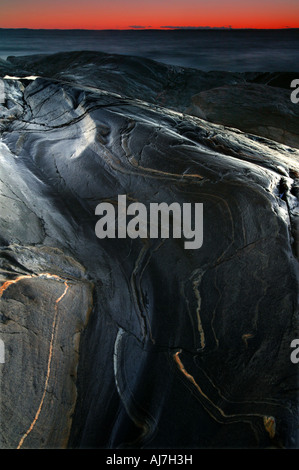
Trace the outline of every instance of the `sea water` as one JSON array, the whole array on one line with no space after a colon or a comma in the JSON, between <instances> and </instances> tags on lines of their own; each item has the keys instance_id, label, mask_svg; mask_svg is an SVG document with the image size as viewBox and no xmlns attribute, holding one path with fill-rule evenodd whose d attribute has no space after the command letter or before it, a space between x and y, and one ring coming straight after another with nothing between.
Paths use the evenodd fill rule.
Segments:
<instances>
[{"instance_id":1,"label":"sea water","mask_svg":"<svg viewBox=\"0 0 299 470\"><path fill-rule=\"evenodd\" d=\"M169 64L195 68L207 71L212 70L235 71L284 71L295 72L299 71L299 29L263 30L239 30L229 29L219 30L215 29L199 30L107 30L96 31L84 30L41 30L19 29L0 29L0 58L5 59L9 56L19 56L24 55L86 50L100 51L108 53L141 56Z\"/></svg>"}]
</instances>

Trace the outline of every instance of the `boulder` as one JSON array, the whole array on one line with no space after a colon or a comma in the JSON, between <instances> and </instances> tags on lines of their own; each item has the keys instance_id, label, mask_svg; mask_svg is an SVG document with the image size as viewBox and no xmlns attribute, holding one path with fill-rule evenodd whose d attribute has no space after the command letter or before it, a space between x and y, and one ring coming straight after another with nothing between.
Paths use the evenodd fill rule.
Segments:
<instances>
[{"instance_id":1,"label":"boulder","mask_svg":"<svg viewBox=\"0 0 299 470\"><path fill-rule=\"evenodd\" d=\"M263 84L251 83L244 84L226 85L201 92L193 96L191 105L185 112L206 119L209 121L240 129L245 132L254 134L268 138L292 147L299 148L299 129L298 125L299 115L299 106L291 102L291 88L288 90Z\"/></svg>"}]
</instances>

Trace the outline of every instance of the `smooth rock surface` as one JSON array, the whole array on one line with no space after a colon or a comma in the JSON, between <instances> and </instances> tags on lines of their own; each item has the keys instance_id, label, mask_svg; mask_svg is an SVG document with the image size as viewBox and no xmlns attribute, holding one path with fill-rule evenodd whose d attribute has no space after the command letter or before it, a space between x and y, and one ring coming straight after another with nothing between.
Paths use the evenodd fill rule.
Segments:
<instances>
[{"instance_id":1,"label":"smooth rock surface","mask_svg":"<svg viewBox=\"0 0 299 470\"><path fill-rule=\"evenodd\" d=\"M201 92L224 86L244 85L252 83L265 84L269 94L285 89L290 91L290 83L298 76L294 73L279 72L275 73L245 72L241 73L222 71L212 71L206 72L196 69L168 65L140 57L126 56L91 51L65 52L49 55L45 54L16 57L12 56L6 61L0 62L0 71L5 70L7 74L17 74L21 77L32 75L66 81L108 91L124 96L156 104L183 112L190 106L193 96Z\"/></svg>"},{"instance_id":2,"label":"smooth rock surface","mask_svg":"<svg viewBox=\"0 0 299 470\"><path fill-rule=\"evenodd\" d=\"M185 111L191 114L201 117L209 121L240 129L245 132L262 136L282 143L292 147L299 148L299 106L291 101L290 95L292 90L286 90L279 88L270 87L263 84L250 84L240 84L217 87L210 90L201 92L192 97L192 105Z\"/></svg>"},{"instance_id":3,"label":"smooth rock surface","mask_svg":"<svg viewBox=\"0 0 299 470\"><path fill-rule=\"evenodd\" d=\"M2 366L1 383L1 448L61 448L67 446L77 394L76 383L79 352L80 335L88 320L89 313L92 307L92 287L85 279L84 269L76 262L63 254L60 250L47 247L24 247L14 245L1 249L1 303L0 307L1 325L1 337L5 345L5 362Z\"/></svg>"},{"instance_id":4,"label":"smooth rock surface","mask_svg":"<svg viewBox=\"0 0 299 470\"><path fill-rule=\"evenodd\" d=\"M298 447L298 365L290 361L290 342L298 336L298 150L261 137L250 135L154 104L104 90L92 89L68 77L68 84L55 78L29 80L5 80L6 101L1 108L0 232L1 238L2 317L1 336L7 342L7 361L1 366L1 447L21 447L188 448L239 448ZM95 234L95 207L102 201L112 202L116 208L118 194L126 194L129 202L141 201L148 209L150 202L203 202L204 231L203 246L197 250L185 250L183 239L98 239ZM6 281L25 278L5 288ZM55 277L40 276L46 272Z\"/></svg>"},{"instance_id":5,"label":"smooth rock surface","mask_svg":"<svg viewBox=\"0 0 299 470\"><path fill-rule=\"evenodd\" d=\"M248 74L224 72L207 72L159 63L149 59L88 51L83 52L59 53L51 55L37 55L21 57L8 57L7 66L13 66L20 70L25 70L21 76L29 73L48 78L53 78L104 90L124 96L165 106L182 111L190 102L192 95L201 91L225 84L244 83L247 76L251 78L259 76L261 74Z\"/></svg>"}]
</instances>

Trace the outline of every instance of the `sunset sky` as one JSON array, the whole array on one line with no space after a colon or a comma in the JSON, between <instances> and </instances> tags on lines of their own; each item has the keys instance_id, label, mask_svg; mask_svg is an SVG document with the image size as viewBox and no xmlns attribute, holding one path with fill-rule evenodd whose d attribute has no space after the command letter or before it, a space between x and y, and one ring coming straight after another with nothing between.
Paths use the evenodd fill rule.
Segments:
<instances>
[{"instance_id":1,"label":"sunset sky","mask_svg":"<svg viewBox=\"0 0 299 470\"><path fill-rule=\"evenodd\" d=\"M168 26L174 27L200 27L205 26L216 27L251 28L272 28L299 27L299 0L159 0L0 0L0 27L4 28L89 29L105 29L156 28Z\"/></svg>"}]
</instances>

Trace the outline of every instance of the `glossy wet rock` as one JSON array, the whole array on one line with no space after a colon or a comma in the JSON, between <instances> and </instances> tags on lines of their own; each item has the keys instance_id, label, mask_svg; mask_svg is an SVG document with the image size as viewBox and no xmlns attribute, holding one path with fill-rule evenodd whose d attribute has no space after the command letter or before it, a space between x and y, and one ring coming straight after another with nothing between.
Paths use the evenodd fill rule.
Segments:
<instances>
[{"instance_id":1,"label":"glossy wet rock","mask_svg":"<svg viewBox=\"0 0 299 470\"><path fill-rule=\"evenodd\" d=\"M0 62L0 71L5 70L7 74L23 77L30 75L37 75L42 77L56 79L104 90L132 98L164 106L184 112L191 105L193 96L201 92L224 86L244 85L254 83L266 85L265 91L277 93L281 90L290 90L290 82L298 77L295 73L278 72L274 73L249 72L237 73L239 72L213 71L205 72L201 70L169 65L136 56L128 56L90 51L65 53L63 52L50 55L43 54L20 57L9 56L7 61Z\"/></svg>"},{"instance_id":2,"label":"glossy wet rock","mask_svg":"<svg viewBox=\"0 0 299 470\"><path fill-rule=\"evenodd\" d=\"M3 446L44 447L142 447L149 448L266 447L298 447L298 366L290 361L290 343L298 334L298 150L261 137L251 135L143 101L78 84L39 78L25 81L5 80L7 100L1 112L1 206L2 284L20 276L26 277L3 290L1 337L10 338L7 362L1 365L3 377L9 377L1 392L5 426L1 425ZM95 207L105 200L117 206L118 194L126 194L129 202L138 201L148 206L152 202L203 202L204 245L198 250L185 250L183 239L97 239ZM51 369L46 383L51 341L53 331ZM57 278L40 277L44 271ZM22 354L16 349L21 337ZM33 422L31 432L21 441ZM41 400L42 408L35 420Z\"/></svg>"}]
</instances>

